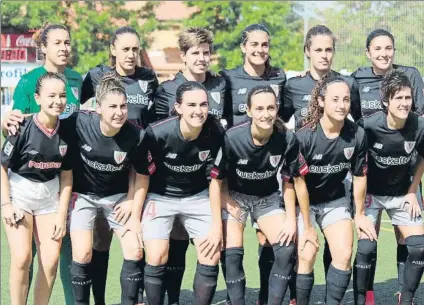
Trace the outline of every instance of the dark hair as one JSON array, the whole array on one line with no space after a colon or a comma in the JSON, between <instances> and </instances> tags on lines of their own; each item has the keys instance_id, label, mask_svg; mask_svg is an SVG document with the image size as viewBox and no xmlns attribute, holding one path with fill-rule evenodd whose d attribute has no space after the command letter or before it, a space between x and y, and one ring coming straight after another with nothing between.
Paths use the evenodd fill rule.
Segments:
<instances>
[{"instance_id":1,"label":"dark hair","mask_svg":"<svg viewBox=\"0 0 424 305\"><path fill-rule=\"evenodd\" d=\"M373 30L367 37L366 42L366 49L369 50L370 45L373 39L379 36L386 36L390 38L394 47L395 43L395 41L394 37L389 31L382 29L375 29L377 30Z\"/></svg>"},{"instance_id":2,"label":"dark hair","mask_svg":"<svg viewBox=\"0 0 424 305\"><path fill-rule=\"evenodd\" d=\"M113 35L111 40L110 42L110 46L114 45L119 36L123 34L131 34L135 35L140 41L140 37L136 30L134 28L126 26L125 26L118 28ZM115 67L116 63L116 57L112 55L111 51L109 51L109 57L110 65L113 67Z\"/></svg>"},{"instance_id":3,"label":"dark hair","mask_svg":"<svg viewBox=\"0 0 424 305\"><path fill-rule=\"evenodd\" d=\"M38 47L41 48L41 46L47 46L47 40L48 34L50 31L59 29L64 30L71 36L69 29L64 25L58 24L53 24L45 23L44 25L33 34L33 39Z\"/></svg>"},{"instance_id":4,"label":"dark hair","mask_svg":"<svg viewBox=\"0 0 424 305\"><path fill-rule=\"evenodd\" d=\"M52 72L48 72L39 77L36 83L35 92L36 94L40 94L41 90L43 86L44 81L52 79L60 80L61 81L65 84L66 84L66 80L63 74Z\"/></svg>"},{"instance_id":5,"label":"dark hair","mask_svg":"<svg viewBox=\"0 0 424 305\"><path fill-rule=\"evenodd\" d=\"M322 107L320 107L319 102L319 98L324 99L327 91L328 86L334 83L344 83L348 86L347 82L339 76L335 75L331 73L327 73L320 81L318 81L313 90L311 95L311 99L308 106L308 113L307 117L303 120L303 126L310 124L312 130L316 129L317 124L323 115L324 111Z\"/></svg>"},{"instance_id":6,"label":"dark hair","mask_svg":"<svg viewBox=\"0 0 424 305\"><path fill-rule=\"evenodd\" d=\"M176 91L176 98L175 102L179 104L183 103L182 102L184 93L190 91L202 90L203 91L207 94L207 90L204 85L198 82L194 81L187 81L178 86L177 90ZM178 114L175 108L175 106L173 110L172 110L171 114L176 115Z\"/></svg>"},{"instance_id":7,"label":"dark hair","mask_svg":"<svg viewBox=\"0 0 424 305\"><path fill-rule=\"evenodd\" d=\"M333 44L333 48L335 51L335 47L336 39L334 35L331 30L327 27L323 25L317 25L313 27L307 32L304 44L304 52L306 52L306 50L310 50L310 47L312 43L312 38L319 35L328 36L332 38Z\"/></svg>"},{"instance_id":8,"label":"dark hair","mask_svg":"<svg viewBox=\"0 0 424 305\"><path fill-rule=\"evenodd\" d=\"M273 90L271 86L267 85L260 85L253 87L249 92L247 98L247 104L248 108L251 108L252 104L252 97L259 94L264 93L269 93L273 95L277 105L277 100L276 102L277 97L274 90ZM274 126L280 131L284 131L288 129L285 126L283 121L277 115L277 118L274 123Z\"/></svg>"},{"instance_id":9,"label":"dark hair","mask_svg":"<svg viewBox=\"0 0 424 305\"><path fill-rule=\"evenodd\" d=\"M389 105L389 100L394 97L395 94L401 90L406 87L412 90L412 86L410 81L407 75L402 71L398 69L394 69L386 73L380 85L380 101L381 99L383 109L387 112L387 107L385 104Z\"/></svg>"},{"instance_id":10,"label":"dark hair","mask_svg":"<svg viewBox=\"0 0 424 305\"><path fill-rule=\"evenodd\" d=\"M270 33L268 29L265 25L261 24L252 24L248 26L242 31L241 38L241 42L244 46L245 45L248 39L250 33L254 32L255 31L262 31L268 34L269 38L270 37ZM271 70L271 66L270 62L271 58L270 55L265 63L265 74L268 74Z\"/></svg>"},{"instance_id":11,"label":"dark hair","mask_svg":"<svg viewBox=\"0 0 424 305\"><path fill-rule=\"evenodd\" d=\"M114 72L116 71L111 71L106 73L105 73L96 89L95 98L96 98L96 102L100 105L106 94L112 92L112 93L121 94L125 96L126 98L126 91L124 86L121 80L121 77Z\"/></svg>"}]
</instances>

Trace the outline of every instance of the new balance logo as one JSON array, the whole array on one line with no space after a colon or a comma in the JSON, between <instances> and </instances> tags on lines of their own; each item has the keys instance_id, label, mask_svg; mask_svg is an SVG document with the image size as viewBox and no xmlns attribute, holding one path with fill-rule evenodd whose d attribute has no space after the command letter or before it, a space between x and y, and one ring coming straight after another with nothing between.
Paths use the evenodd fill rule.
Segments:
<instances>
[{"instance_id":1,"label":"new balance logo","mask_svg":"<svg viewBox=\"0 0 424 305\"><path fill-rule=\"evenodd\" d=\"M313 156L312 160L322 160L322 156L324 155L321 154L317 154Z\"/></svg>"},{"instance_id":2,"label":"new balance logo","mask_svg":"<svg viewBox=\"0 0 424 305\"><path fill-rule=\"evenodd\" d=\"M370 87L369 86L365 86L365 88L364 86L362 92L366 93L370 91Z\"/></svg>"},{"instance_id":3,"label":"new balance logo","mask_svg":"<svg viewBox=\"0 0 424 305\"><path fill-rule=\"evenodd\" d=\"M242 95L247 93L247 88L240 88L237 93L238 95Z\"/></svg>"},{"instance_id":4,"label":"new balance logo","mask_svg":"<svg viewBox=\"0 0 424 305\"><path fill-rule=\"evenodd\" d=\"M246 165L248 163L248 159L239 159L238 163L236 164L242 165Z\"/></svg>"},{"instance_id":5,"label":"new balance logo","mask_svg":"<svg viewBox=\"0 0 424 305\"><path fill-rule=\"evenodd\" d=\"M82 148L86 151L89 152L93 149L91 147L86 144L85 144L80 148Z\"/></svg>"},{"instance_id":6,"label":"new balance logo","mask_svg":"<svg viewBox=\"0 0 424 305\"><path fill-rule=\"evenodd\" d=\"M175 159L177 156L177 154L175 153L169 153L164 157L171 159Z\"/></svg>"},{"instance_id":7,"label":"new balance logo","mask_svg":"<svg viewBox=\"0 0 424 305\"><path fill-rule=\"evenodd\" d=\"M304 101L309 102L311 99L311 95L304 95L302 101Z\"/></svg>"},{"instance_id":8,"label":"new balance logo","mask_svg":"<svg viewBox=\"0 0 424 305\"><path fill-rule=\"evenodd\" d=\"M34 150L32 150L28 152L29 154L34 155L38 154L38 151Z\"/></svg>"},{"instance_id":9,"label":"new balance logo","mask_svg":"<svg viewBox=\"0 0 424 305\"><path fill-rule=\"evenodd\" d=\"M373 147L377 149L382 149L383 148L383 144L379 143L375 143Z\"/></svg>"}]
</instances>

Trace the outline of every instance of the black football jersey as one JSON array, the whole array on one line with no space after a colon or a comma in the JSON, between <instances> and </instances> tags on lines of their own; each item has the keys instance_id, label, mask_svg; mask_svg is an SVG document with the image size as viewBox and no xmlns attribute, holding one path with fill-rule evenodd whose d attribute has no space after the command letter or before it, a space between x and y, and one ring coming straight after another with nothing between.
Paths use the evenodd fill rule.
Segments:
<instances>
[{"instance_id":1,"label":"black football jersey","mask_svg":"<svg viewBox=\"0 0 424 305\"><path fill-rule=\"evenodd\" d=\"M121 76L126 91L128 107L128 119L135 124L145 128L148 124L154 120L154 109L153 105L154 99L158 85L158 80L154 71L150 69L142 67L136 67L135 74L128 76ZM106 72L113 71L113 69L105 65L98 65L87 73L82 85L81 104L85 103L89 99L95 96L95 90L101 79Z\"/></svg>"},{"instance_id":2,"label":"black football jersey","mask_svg":"<svg viewBox=\"0 0 424 305\"><path fill-rule=\"evenodd\" d=\"M346 196L345 189L343 181L350 170L354 176L364 176L367 172L367 147L364 129L347 119L338 137L331 139L327 138L319 122L315 131L311 129L309 124L300 129L296 134L299 142L301 153L308 167L308 172L305 176L305 178L310 198L311 205L329 202L340 198Z\"/></svg>"},{"instance_id":3,"label":"black football jersey","mask_svg":"<svg viewBox=\"0 0 424 305\"><path fill-rule=\"evenodd\" d=\"M286 73L281 69L273 67L270 68L270 72L261 77L251 76L244 70L243 65L231 70L224 70L219 73L226 78L226 108L224 116L227 120L230 127L248 119L246 112L247 108L247 96L251 89L259 85L268 85L272 87L277 97L277 103L282 106L283 90L286 80Z\"/></svg>"},{"instance_id":4,"label":"black football jersey","mask_svg":"<svg viewBox=\"0 0 424 305\"><path fill-rule=\"evenodd\" d=\"M96 112L77 112L68 118L61 121L61 125L59 132L63 137L73 144L75 148L72 155L73 181L73 191L79 193L93 195L100 197L104 197L120 193L124 193L128 192L129 180L129 169L133 166L136 171L139 167L138 163L142 161L139 155L139 145L144 132L130 122L127 121L116 135L112 137L108 137L102 134L100 127L100 117Z\"/></svg>"},{"instance_id":5,"label":"black football jersey","mask_svg":"<svg viewBox=\"0 0 424 305\"><path fill-rule=\"evenodd\" d=\"M154 106L156 114L156 121L171 116L176 100L176 91L179 86L187 81L182 72L178 72L173 80L169 80L164 82L158 87L155 99ZM214 116L220 120L223 116L225 101L225 92L226 84L225 80L222 76L216 75L210 72L206 72L206 80L202 83L208 91L209 114Z\"/></svg>"},{"instance_id":6,"label":"black football jersey","mask_svg":"<svg viewBox=\"0 0 424 305\"><path fill-rule=\"evenodd\" d=\"M228 189L248 195L261 196L266 196L279 190L279 185L277 179L277 172L282 164L281 171L285 180L289 180L294 174L301 171L298 160L299 154L299 146L294 133L287 130L283 131L279 131L275 128L270 138L266 144L262 146L255 145L251 134L251 121L247 121L235 126L226 132L223 145L216 159L214 167L211 172L212 178L221 179L228 178Z\"/></svg>"},{"instance_id":7,"label":"black football jersey","mask_svg":"<svg viewBox=\"0 0 424 305\"><path fill-rule=\"evenodd\" d=\"M2 166L9 168L12 171L25 178L35 182L46 182L52 180L59 174L61 170L71 170L70 152L67 150L70 149L69 142L59 135L58 130L61 123L59 119L56 128L52 131L47 131L37 119L37 113L24 120L17 135L7 137L3 145L1 161Z\"/></svg>"},{"instance_id":8,"label":"black football jersey","mask_svg":"<svg viewBox=\"0 0 424 305\"><path fill-rule=\"evenodd\" d=\"M141 158L148 161L140 171L144 174L150 176L149 192L172 197L186 197L194 195L208 188L209 184L208 178L214 160L223 141L223 130L218 121L213 117L208 117L202 128L202 130L197 139L190 141L185 140L181 132L179 117L175 116L151 124L147 129L142 145L146 154Z\"/></svg>"},{"instance_id":9,"label":"black football jersey","mask_svg":"<svg viewBox=\"0 0 424 305\"><path fill-rule=\"evenodd\" d=\"M369 164L367 192L374 195L389 196L401 196L406 195L411 183L410 165L413 160L413 156L416 150L422 156L424 156L424 118L420 117L414 113L410 113L403 129L395 130L389 129L387 123L387 114L381 111L364 118L363 124L367 136L368 146L368 162Z\"/></svg>"},{"instance_id":10,"label":"black football jersey","mask_svg":"<svg viewBox=\"0 0 424 305\"><path fill-rule=\"evenodd\" d=\"M303 77L301 76L291 78L287 81L284 90L284 98L283 96L284 103L282 106L282 118L286 123L294 114L295 122L295 129L297 130L303 126L303 122L308 114L308 108L312 92L317 83L317 82L309 72ZM351 106L350 113L355 121L359 120L361 116L361 112L359 104L359 96L358 87L354 79L350 77L342 75L332 70L331 73L344 79L348 83L350 90Z\"/></svg>"},{"instance_id":11,"label":"black football jersey","mask_svg":"<svg viewBox=\"0 0 424 305\"><path fill-rule=\"evenodd\" d=\"M351 75L357 81L360 96L361 106L363 116L368 116L378 111L383 110L380 99L380 85L384 77L385 76L374 74L372 67L363 67L358 69ZM393 69L399 69L407 75L413 88L413 111L420 115L424 115L424 82L419 72L416 68L399 65L393 65Z\"/></svg>"}]
</instances>

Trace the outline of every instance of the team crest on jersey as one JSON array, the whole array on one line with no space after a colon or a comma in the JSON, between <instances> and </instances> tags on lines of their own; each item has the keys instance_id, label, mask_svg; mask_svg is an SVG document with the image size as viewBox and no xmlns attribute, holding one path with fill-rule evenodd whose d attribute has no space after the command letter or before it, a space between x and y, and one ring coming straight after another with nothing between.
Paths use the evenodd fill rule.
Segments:
<instances>
[{"instance_id":1,"label":"team crest on jersey","mask_svg":"<svg viewBox=\"0 0 424 305\"><path fill-rule=\"evenodd\" d=\"M279 85L275 84L271 84L270 86L273 90L277 98L279 95Z\"/></svg>"},{"instance_id":2,"label":"team crest on jersey","mask_svg":"<svg viewBox=\"0 0 424 305\"><path fill-rule=\"evenodd\" d=\"M126 152L116 151L114 151L114 160L115 160L117 164L121 164L124 161L127 154Z\"/></svg>"},{"instance_id":3,"label":"team crest on jersey","mask_svg":"<svg viewBox=\"0 0 424 305\"><path fill-rule=\"evenodd\" d=\"M199 158L201 162L202 160L202 162L206 160L209 155L210 151L211 150L206 150L208 151L200 151L199 154Z\"/></svg>"},{"instance_id":4,"label":"team crest on jersey","mask_svg":"<svg viewBox=\"0 0 424 305\"><path fill-rule=\"evenodd\" d=\"M409 154L411 153L415 146L416 141L405 141L404 144L405 151Z\"/></svg>"},{"instance_id":5,"label":"team crest on jersey","mask_svg":"<svg viewBox=\"0 0 424 305\"><path fill-rule=\"evenodd\" d=\"M59 145L59 152L62 157L66 154L67 150L67 145Z\"/></svg>"},{"instance_id":6,"label":"team crest on jersey","mask_svg":"<svg viewBox=\"0 0 424 305\"><path fill-rule=\"evenodd\" d=\"M270 158L270 162L273 167L276 167L279 163L281 159L281 155L271 155Z\"/></svg>"},{"instance_id":7,"label":"team crest on jersey","mask_svg":"<svg viewBox=\"0 0 424 305\"><path fill-rule=\"evenodd\" d=\"M221 102L221 96L220 92L210 92L210 94L213 100L218 104L222 103Z\"/></svg>"},{"instance_id":8,"label":"team crest on jersey","mask_svg":"<svg viewBox=\"0 0 424 305\"><path fill-rule=\"evenodd\" d=\"M347 159L350 160L353 155L354 151L354 147L350 147L348 148L344 148L344 154Z\"/></svg>"},{"instance_id":9,"label":"team crest on jersey","mask_svg":"<svg viewBox=\"0 0 424 305\"><path fill-rule=\"evenodd\" d=\"M138 80L138 83L142 91L145 93L147 92L148 82L146 81Z\"/></svg>"},{"instance_id":10,"label":"team crest on jersey","mask_svg":"<svg viewBox=\"0 0 424 305\"><path fill-rule=\"evenodd\" d=\"M79 100L79 88L77 87L71 87L71 90L75 97L75 98Z\"/></svg>"}]
</instances>

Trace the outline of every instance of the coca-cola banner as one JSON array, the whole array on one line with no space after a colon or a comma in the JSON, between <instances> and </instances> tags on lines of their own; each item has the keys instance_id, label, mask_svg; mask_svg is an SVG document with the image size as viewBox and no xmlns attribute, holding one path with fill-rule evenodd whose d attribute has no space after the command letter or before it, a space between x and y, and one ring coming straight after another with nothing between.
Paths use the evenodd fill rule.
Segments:
<instances>
[{"instance_id":1,"label":"coca-cola banner","mask_svg":"<svg viewBox=\"0 0 424 305\"><path fill-rule=\"evenodd\" d=\"M1 34L1 48L33 48L37 47L35 42L32 38L32 34Z\"/></svg>"}]
</instances>

